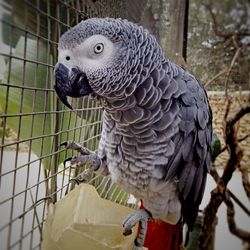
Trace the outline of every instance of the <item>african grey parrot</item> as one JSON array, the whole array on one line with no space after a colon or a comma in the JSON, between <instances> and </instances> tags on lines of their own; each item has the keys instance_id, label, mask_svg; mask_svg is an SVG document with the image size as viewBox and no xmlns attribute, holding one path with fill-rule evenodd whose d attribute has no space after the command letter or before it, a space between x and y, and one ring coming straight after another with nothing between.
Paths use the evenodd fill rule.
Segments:
<instances>
[{"instance_id":1,"label":"african grey parrot","mask_svg":"<svg viewBox=\"0 0 250 250\"><path fill-rule=\"evenodd\" d=\"M61 101L71 109L66 96L79 97L91 94L99 100L103 108L102 132L97 154L71 141L62 144L68 148L77 150L81 155L70 160L72 164L82 165L87 162L91 162L91 167L84 172L87 177L95 170L103 174L110 174L113 181L117 183L138 199L142 200L144 207L125 219L123 224L125 236L136 223L140 221L141 229L137 239L137 245L142 246L145 238L146 228L148 219L160 219L171 224L176 224L180 219L192 230L198 212L198 208L203 196L207 173L210 167L211 140L212 134L212 116L206 93L201 84L189 73L166 58L155 37L142 27L123 19L103 18L93 18L81 22L63 34L59 41L59 49L58 62L55 67L55 90Z\"/></svg>"}]
</instances>

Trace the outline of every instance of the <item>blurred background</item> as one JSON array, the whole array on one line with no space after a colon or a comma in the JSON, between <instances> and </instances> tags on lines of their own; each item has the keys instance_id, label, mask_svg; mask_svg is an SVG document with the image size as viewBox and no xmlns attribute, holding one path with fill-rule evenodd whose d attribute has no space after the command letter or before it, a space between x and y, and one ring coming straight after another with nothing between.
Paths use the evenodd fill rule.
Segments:
<instances>
[{"instance_id":1,"label":"blurred background","mask_svg":"<svg viewBox=\"0 0 250 250\"><path fill-rule=\"evenodd\" d=\"M63 198L68 191L73 188L77 182L71 180L79 175L79 171L72 171L69 166L63 167L62 161L74 153L58 147L60 143L66 140L74 140L93 150L97 149L101 128L101 108L91 98L82 98L72 101L74 111L69 110L58 101L53 88L54 82L53 70L57 59L57 43L60 36L68 29L82 20L93 17L121 17L140 24L149 29L157 38L169 58L191 72L206 88L214 116L213 124L217 139L218 151L212 166L222 176L232 152L225 146L225 122L250 103L250 0L203 1L197 0L140 0L136 1L100 0L0 0L0 172L0 249L40 249L43 226L45 221L48 203L54 203ZM236 225L244 230L250 230L249 193L250 131L250 117L249 112L237 122L234 128L238 148L242 151L242 156L235 166L233 176L228 185L239 201L233 200L236 212ZM230 233L226 215L227 206L223 203L217 214L218 222L216 228L214 249L242 249L247 240L239 235ZM131 202L131 197L118 187L111 183L108 178L93 176L91 182L102 197L127 206L136 206L136 202ZM208 183L202 208L206 207L210 199L210 191L216 187L215 177L209 177Z\"/></svg>"}]
</instances>

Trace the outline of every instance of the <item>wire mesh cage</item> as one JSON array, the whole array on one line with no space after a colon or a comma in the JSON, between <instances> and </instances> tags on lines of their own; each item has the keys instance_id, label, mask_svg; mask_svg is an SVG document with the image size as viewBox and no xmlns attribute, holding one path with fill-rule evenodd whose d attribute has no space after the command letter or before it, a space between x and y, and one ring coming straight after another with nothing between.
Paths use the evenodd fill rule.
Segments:
<instances>
[{"instance_id":1,"label":"wire mesh cage","mask_svg":"<svg viewBox=\"0 0 250 250\"><path fill-rule=\"evenodd\" d=\"M54 203L61 198L81 180L77 177L81 171L72 171L70 166L63 166L62 161L73 153L57 146L65 140L74 140L93 150L97 149L101 126L101 108L92 100L88 98L76 100L73 104L74 112L62 106L56 97L53 87L54 81L53 71L57 55L57 42L60 35L73 25L88 17L95 16L124 16L124 10L121 5L123 1L79 1L31 0L15 1L1 0L0 15L0 66L0 131L1 135L0 156L1 179L0 210L1 217L0 224L1 249L40 249L43 226L46 216L47 203ZM109 179L96 176L90 180L102 197L121 203L126 202L128 195L112 184Z\"/></svg>"},{"instance_id":2,"label":"wire mesh cage","mask_svg":"<svg viewBox=\"0 0 250 250\"><path fill-rule=\"evenodd\" d=\"M57 43L60 36L68 29L82 20L91 17L119 17L128 19L144 25L161 41L161 31L168 27L165 22L160 23L159 12L165 18L163 8L158 1L106 0L0 0L0 132L1 138L0 153L0 235L1 249L40 249L45 220L48 209L48 204L55 203L60 200L81 181L81 169L72 169L70 165L64 166L63 161L75 153L58 146L66 140L73 140L94 151L97 149L101 128L101 117L102 111L97 102L88 97L75 100L71 100L74 111L68 109L60 103L55 94L54 87L54 68L57 58ZM110 181L108 177L93 175L90 182L95 188L101 197L123 205L134 207L138 204L133 199L131 204L129 195ZM197 56L193 58L197 65L197 71L192 64L191 66L195 74L200 71L200 60L196 60ZM235 82L243 82L246 89L249 78L240 80L235 72ZM191 55L194 50L202 54L199 42L193 40L198 47L190 51ZM214 110L217 110L217 98L214 102ZM196 24L191 22L189 26L195 28ZM148 2L156 3L149 7ZM216 85L222 86L221 82ZM188 39L191 44L192 39ZM207 68L203 69L208 72Z\"/></svg>"}]
</instances>

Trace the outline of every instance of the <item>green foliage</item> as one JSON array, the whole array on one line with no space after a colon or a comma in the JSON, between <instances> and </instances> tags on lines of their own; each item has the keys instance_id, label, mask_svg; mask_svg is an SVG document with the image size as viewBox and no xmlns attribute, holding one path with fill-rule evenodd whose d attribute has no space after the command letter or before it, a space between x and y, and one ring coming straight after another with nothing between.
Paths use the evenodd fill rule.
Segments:
<instances>
[{"instance_id":1,"label":"green foliage","mask_svg":"<svg viewBox=\"0 0 250 250\"><path fill-rule=\"evenodd\" d=\"M212 150L211 157L212 163L214 163L217 157L221 152L221 143L218 137L215 133L213 133L212 142Z\"/></svg>"}]
</instances>

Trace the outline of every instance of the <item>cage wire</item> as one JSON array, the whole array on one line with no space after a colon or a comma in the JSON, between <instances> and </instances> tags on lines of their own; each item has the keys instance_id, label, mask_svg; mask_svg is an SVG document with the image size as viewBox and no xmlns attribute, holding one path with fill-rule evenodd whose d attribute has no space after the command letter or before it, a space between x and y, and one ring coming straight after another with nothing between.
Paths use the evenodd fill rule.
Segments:
<instances>
[{"instance_id":1,"label":"cage wire","mask_svg":"<svg viewBox=\"0 0 250 250\"><path fill-rule=\"evenodd\" d=\"M58 145L67 140L73 140L92 150L97 150L101 127L101 115L102 111L98 104L89 97L71 100L74 111L65 108L56 97L53 87L54 83L54 66L57 60L57 45L59 37L68 29L82 20L92 17L117 17L126 18L132 21L145 24L157 36L158 32L155 23L153 12L148 10L147 0L134 1L129 0L0 0L0 132L1 138L0 153L0 235L1 249L41 249L41 244L43 227L46 217L48 203L55 203L61 199L81 181L81 169L74 169L69 165L64 166L63 161L76 153L70 150L66 150ZM97 191L101 197L128 206L136 206L134 200L129 200L130 196L117 186L111 183L110 178L93 175L90 184L94 185ZM233 81L239 83L243 82L237 71L233 71ZM219 90L222 83L216 83ZM200 71L199 67L196 73Z\"/></svg>"},{"instance_id":2,"label":"cage wire","mask_svg":"<svg viewBox=\"0 0 250 250\"><path fill-rule=\"evenodd\" d=\"M0 0L0 87L0 131L1 135L0 156L0 178L1 183L0 200L0 235L1 249L40 249L41 245L43 225L46 218L46 210L48 203L62 199L68 191L81 181L80 170L74 170L69 165L63 166L62 161L75 153L57 146L62 142L68 140L73 140L93 150L97 149L101 126L101 109L96 102L88 98L73 101L74 112L66 108L58 101L53 88L54 82L53 70L57 59L57 42L62 33L83 19L94 16L100 17L105 16L120 17L126 15L122 6L126 1L84 1L70 0L66 1L54 0L26 0L18 1ZM95 186L101 197L126 205L129 197L123 190L111 183L108 177L93 176L90 182Z\"/></svg>"}]
</instances>

